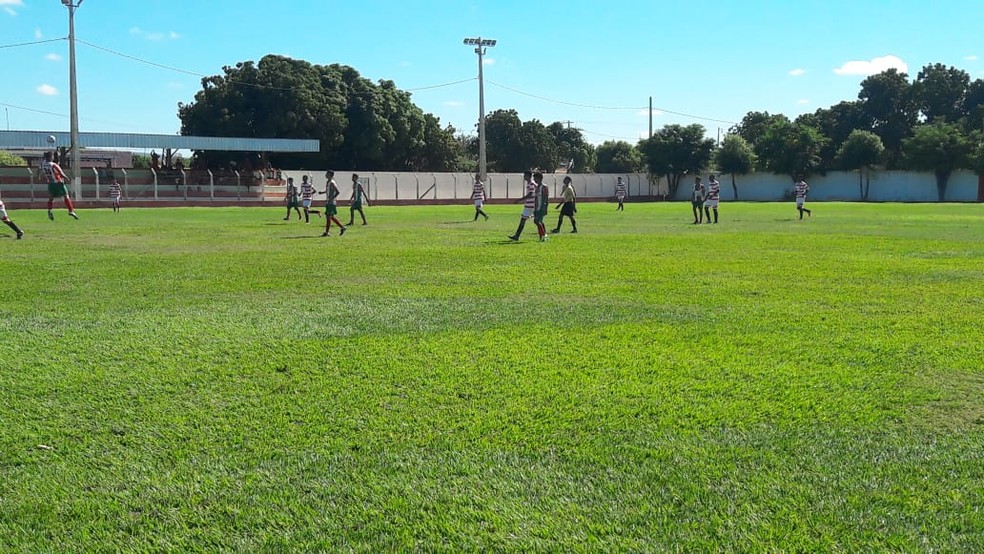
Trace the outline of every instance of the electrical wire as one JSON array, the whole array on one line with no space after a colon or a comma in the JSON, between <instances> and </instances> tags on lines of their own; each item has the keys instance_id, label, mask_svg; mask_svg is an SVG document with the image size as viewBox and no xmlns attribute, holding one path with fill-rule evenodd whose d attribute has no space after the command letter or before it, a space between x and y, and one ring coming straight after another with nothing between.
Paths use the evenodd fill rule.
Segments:
<instances>
[{"instance_id":1,"label":"electrical wire","mask_svg":"<svg viewBox=\"0 0 984 554\"><path fill-rule=\"evenodd\" d=\"M60 38L55 38L35 41L23 43L15 44L4 45L0 45L0 49L5 49L26 46L53 42L65 40L68 38L66 37L58 37Z\"/></svg>"}]
</instances>

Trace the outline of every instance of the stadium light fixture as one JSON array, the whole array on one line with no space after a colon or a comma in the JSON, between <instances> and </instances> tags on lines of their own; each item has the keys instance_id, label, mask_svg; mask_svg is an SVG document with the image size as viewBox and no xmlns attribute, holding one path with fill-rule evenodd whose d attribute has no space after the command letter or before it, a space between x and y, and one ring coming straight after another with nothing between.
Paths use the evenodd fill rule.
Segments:
<instances>
[{"instance_id":1,"label":"stadium light fixture","mask_svg":"<svg viewBox=\"0 0 984 554\"><path fill-rule=\"evenodd\" d=\"M487 161L486 154L485 125L484 88L483 57L487 48L495 46L497 41L493 39L484 39L478 37L476 38L465 38L463 44L471 46L475 46L474 51L478 56L479 106L479 178L484 182L486 178Z\"/></svg>"}]
</instances>

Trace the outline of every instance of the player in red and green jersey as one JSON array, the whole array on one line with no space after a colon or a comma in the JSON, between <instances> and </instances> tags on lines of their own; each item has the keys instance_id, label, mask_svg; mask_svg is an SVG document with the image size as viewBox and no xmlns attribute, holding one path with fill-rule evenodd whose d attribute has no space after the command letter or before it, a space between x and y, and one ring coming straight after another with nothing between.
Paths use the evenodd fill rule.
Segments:
<instances>
[{"instance_id":1,"label":"player in red and green jersey","mask_svg":"<svg viewBox=\"0 0 984 554\"><path fill-rule=\"evenodd\" d=\"M299 208L298 195L298 190L291 176L287 180L285 201L286 201L287 212L285 218L282 218L286 221L290 219L291 212L292 208L298 215L298 220L301 220L301 213Z\"/></svg>"},{"instance_id":2,"label":"player in red and green jersey","mask_svg":"<svg viewBox=\"0 0 984 554\"><path fill-rule=\"evenodd\" d=\"M330 236L330 228L333 221L340 229L340 235L344 235L347 229L337 218L337 198L341 194L333 178L335 172L327 170L326 175L328 181L326 189L322 193L327 195L326 208L326 225L324 233L320 236L326 237ZM358 175L354 175L353 180L357 179Z\"/></svg>"},{"instance_id":3,"label":"player in red and green jersey","mask_svg":"<svg viewBox=\"0 0 984 554\"><path fill-rule=\"evenodd\" d=\"M548 239L546 235L547 231L544 223L544 219L549 209L549 188L543 182L543 173L538 171L534 173L533 177L535 185L535 202L533 219L537 229L541 243Z\"/></svg>"},{"instance_id":4,"label":"player in red and green jersey","mask_svg":"<svg viewBox=\"0 0 984 554\"><path fill-rule=\"evenodd\" d=\"M61 167L53 161L52 153L49 151L44 153L41 167L41 171L48 183L49 198L47 203L48 217L51 221L55 219L52 210L55 197L63 197L66 206L69 211L69 215L75 219L79 219L74 210L74 206L65 184L67 178Z\"/></svg>"}]
</instances>

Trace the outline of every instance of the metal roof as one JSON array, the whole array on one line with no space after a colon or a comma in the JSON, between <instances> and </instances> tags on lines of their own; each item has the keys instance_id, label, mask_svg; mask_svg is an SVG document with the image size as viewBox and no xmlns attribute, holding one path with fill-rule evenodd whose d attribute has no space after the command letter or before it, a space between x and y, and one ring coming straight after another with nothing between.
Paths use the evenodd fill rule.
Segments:
<instances>
[{"instance_id":1,"label":"metal roof","mask_svg":"<svg viewBox=\"0 0 984 554\"><path fill-rule=\"evenodd\" d=\"M93 132L81 132L79 135L81 148L154 149L162 149L166 148L188 150L225 151L273 152L319 152L321 142L317 139L293 139L186 136L176 135ZM50 148L54 145L47 140L52 135L55 139L54 146L70 146L70 132L58 131L54 132L40 131L0 131L0 148Z\"/></svg>"}]
</instances>

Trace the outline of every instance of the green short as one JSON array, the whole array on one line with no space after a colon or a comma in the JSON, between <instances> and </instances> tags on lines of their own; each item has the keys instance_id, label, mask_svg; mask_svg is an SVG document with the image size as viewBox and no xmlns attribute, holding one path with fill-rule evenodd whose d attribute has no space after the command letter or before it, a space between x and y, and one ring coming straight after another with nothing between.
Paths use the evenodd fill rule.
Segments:
<instances>
[{"instance_id":1,"label":"green short","mask_svg":"<svg viewBox=\"0 0 984 554\"><path fill-rule=\"evenodd\" d=\"M535 210L533 216L534 223L543 223L548 210Z\"/></svg>"},{"instance_id":2,"label":"green short","mask_svg":"<svg viewBox=\"0 0 984 554\"><path fill-rule=\"evenodd\" d=\"M292 200L287 202L287 207L288 209L292 209L299 208L299 204L296 200Z\"/></svg>"},{"instance_id":3,"label":"green short","mask_svg":"<svg viewBox=\"0 0 984 554\"><path fill-rule=\"evenodd\" d=\"M350 210L361 210L363 209L362 202L353 202L350 206Z\"/></svg>"},{"instance_id":4,"label":"green short","mask_svg":"<svg viewBox=\"0 0 984 554\"><path fill-rule=\"evenodd\" d=\"M325 212L327 216L332 216L337 214L337 205L334 203L328 203L325 208Z\"/></svg>"},{"instance_id":5,"label":"green short","mask_svg":"<svg viewBox=\"0 0 984 554\"><path fill-rule=\"evenodd\" d=\"M57 197L68 196L68 191L66 185L63 183L48 183L48 192L50 197Z\"/></svg>"}]
</instances>

